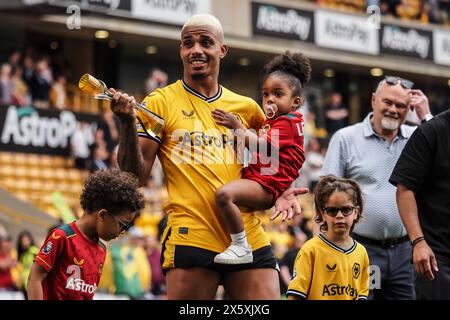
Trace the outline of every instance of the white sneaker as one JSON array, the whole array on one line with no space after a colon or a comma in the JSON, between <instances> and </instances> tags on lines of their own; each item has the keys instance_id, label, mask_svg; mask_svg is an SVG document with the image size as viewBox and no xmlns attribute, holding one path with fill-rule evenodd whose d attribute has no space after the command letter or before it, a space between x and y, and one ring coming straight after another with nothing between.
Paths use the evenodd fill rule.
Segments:
<instances>
[{"instance_id":1,"label":"white sneaker","mask_svg":"<svg viewBox=\"0 0 450 320\"><path fill-rule=\"evenodd\" d=\"M214 262L220 264L239 264L252 263L253 259L252 250L250 246L246 247L234 244L231 244L225 251L215 256Z\"/></svg>"}]
</instances>

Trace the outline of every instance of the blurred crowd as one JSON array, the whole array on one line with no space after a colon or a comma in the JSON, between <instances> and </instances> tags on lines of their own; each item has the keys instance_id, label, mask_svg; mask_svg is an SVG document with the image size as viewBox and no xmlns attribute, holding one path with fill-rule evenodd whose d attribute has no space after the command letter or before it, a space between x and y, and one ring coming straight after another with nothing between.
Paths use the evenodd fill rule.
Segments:
<instances>
[{"instance_id":1,"label":"blurred crowd","mask_svg":"<svg viewBox=\"0 0 450 320\"><path fill-rule=\"evenodd\" d=\"M342 0L314 0L318 5L326 8L354 13L365 13L367 8L370 6L379 6L381 15L389 17L394 17L406 21L417 21L426 24L432 23L435 24L439 24L450 25L450 0Z\"/></svg>"},{"instance_id":2,"label":"blurred crowd","mask_svg":"<svg viewBox=\"0 0 450 320\"><path fill-rule=\"evenodd\" d=\"M30 269L35 257L39 250L36 246L33 238L30 232L26 230L19 233L14 247L13 239L8 234L2 225L0 225L0 291L21 291L26 299L26 289Z\"/></svg>"},{"instance_id":3,"label":"blurred crowd","mask_svg":"<svg viewBox=\"0 0 450 320\"><path fill-rule=\"evenodd\" d=\"M66 74L68 69L65 64L61 59L53 59L53 67L49 57L40 53L32 47L27 47L24 51L16 50L12 51L9 55L8 61L2 63L0 69L0 104L13 104L19 106L27 106L32 105L37 108L46 109L52 108L61 110L70 107L66 86L67 76Z\"/></svg>"}]
</instances>

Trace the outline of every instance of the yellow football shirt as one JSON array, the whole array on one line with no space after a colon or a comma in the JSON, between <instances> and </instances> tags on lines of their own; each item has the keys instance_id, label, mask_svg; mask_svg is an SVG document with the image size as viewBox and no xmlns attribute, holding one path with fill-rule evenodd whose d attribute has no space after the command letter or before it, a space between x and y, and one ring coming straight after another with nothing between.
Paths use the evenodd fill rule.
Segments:
<instances>
[{"instance_id":1,"label":"yellow football shirt","mask_svg":"<svg viewBox=\"0 0 450 320\"><path fill-rule=\"evenodd\" d=\"M160 143L158 154L167 182L169 201L165 209L168 214L168 224L163 239L171 228L168 244L188 245L219 252L229 246L230 238L222 217L215 205L215 193L218 188L233 180L240 179L243 166L243 157L237 157L234 144L234 136L230 129L216 124L210 113L217 108L235 114L246 127L259 130L265 119L263 112L254 100L234 93L220 85L216 95L208 98L195 91L181 80L164 88L156 90L144 99L143 105L164 120L164 127L160 135L153 138L146 133L142 125L146 121L140 121L137 125L137 132L140 137L153 139ZM250 245L254 250L270 244L268 238L264 232L259 219L254 213L247 213L243 215L245 227Z\"/></svg>"},{"instance_id":2,"label":"yellow football shirt","mask_svg":"<svg viewBox=\"0 0 450 320\"><path fill-rule=\"evenodd\" d=\"M369 259L365 248L359 243L355 241L352 247L346 250L340 248L320 234L305 243L298 254L295 262L293 278L288 288L287 295L294 295L301 299L316 300L346 300L367 299L369 287Z\"/></svg>"}]
</instances>

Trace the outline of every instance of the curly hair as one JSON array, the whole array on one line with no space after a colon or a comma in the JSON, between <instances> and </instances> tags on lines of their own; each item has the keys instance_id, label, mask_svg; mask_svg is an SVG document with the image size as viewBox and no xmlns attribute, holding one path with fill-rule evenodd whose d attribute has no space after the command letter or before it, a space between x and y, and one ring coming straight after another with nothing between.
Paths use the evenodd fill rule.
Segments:
<instances>
[{"instance_id":1,"label":"curly hair","mask_svg":"<svg viewBox=\"0 0 450 320\"><path fill-rule=\"evenodd\" d=\"M139 186L138 180L133 174L115 169L111 169L98 171L89 176L84 184L82 193L80 197L80 203L83 209L87 213L92 213L102 209L106 209L110 213L114 215L119 214L125 211L134 211L138 215L145 205L142 193L138 190Z\"/></svg>"},{"instance_id":2,"label":"curly hair","mask_svg":"<svg viewBox=\"0 0 450 320\"><path fill-rule=\"evenodd\" d=\"M276 56L263 67L262 74L262 83L266 80L269 75L275 74L286 77L286 78L293 90L295 96L303 96L303 86L309 82L311 75L311 62L306 56L301 53L295 53L291 54L288 50L284 53Z\"/></svg>"},{"instance_id":3,"label":"curly hair","mask_svg":"<svg viewBox=\"0 0 450 320\"><path fill-rule=\"evenodd\" d=\"M357 216L350 230L350 234L353 230L355 225L361 217L363 209L363 198L361 189L358 183L351 179L338 178L333 175L326 175L321 178L316 186L314 194L315 194L315 208L316 214L314 221L320 225L320 231L327 231L328 228L322 216L323 211L329 198L333 192L338 191L347 193L351 198L354 206L359 208Z\"/></svg>"}]
</instances>

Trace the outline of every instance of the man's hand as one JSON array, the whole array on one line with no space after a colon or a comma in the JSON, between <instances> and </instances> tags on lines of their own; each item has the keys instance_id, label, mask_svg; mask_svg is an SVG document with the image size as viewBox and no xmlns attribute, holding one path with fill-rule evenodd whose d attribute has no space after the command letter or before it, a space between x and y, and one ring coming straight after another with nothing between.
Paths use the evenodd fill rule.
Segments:
<instances>
[{"instance_id":1,"label":"man's hand","mask_svg":"<svg viewBox=\"0 0 450 320\"><path fill-rule=\"evenodd\" d=\"M417 115L422 122L425 118L425 115L431 113L430 110L427 96L420 90L418 89L412 89L410 90L411 98L409 106L411 110L411 111L416 110Z\"/></svg>"},{"instance_id":2,"label":"man's hand","mask_svg":"<svg viewBox=\"0 0 450 320\"><path fill-rule=\"evenodd\" d=\"M296 197L301 194L305 194L309 192L309 188L292 188L285 191L277 200L275 204L275 208L273 213L270 219L273 220L277 218L281 213L282 221L291 220L295 215L299 215L302 213L300 205Z\"/></svg>"},{"instance_id":3,"label":"man's hand","mask_svg":"<svg viewBox=\"0 0 450 320\"><path fill-rule=\"evenodd\" d=\"M215 120L217 124L226 126L227 128L234 129L245 129L245 128L235 115L225 111L218 109L216 109L212 111L212 116Z\"/></svg>"},{"instance_id":4,"label":"man's hand","mask_svg":"<svg viewBox=\"0 0 450 320\"><path fill-rule=\"evenodd\" d=\"M136 116L136 112L134 108L134 104L136 103L134 96L129 96L128 94L119 92L112 88L108 89L113 93L113 97L111 101L111 109L116 116L123 122L127 122L130 121L134 123Z\"/></svg>"},{"instance_id":5,"label":"man's hand","mask_svg":"<svg viewBox=\"0 0 450 320\"><path fill-rule=\"evenodd\" d=\"M416 273L424 275L430 281L434 279L433 271L437 272L438 270L437 262L434 254L432 250L425 241L421 241L414 246L413 253L413 260L414 268Z\"/></svg>"}]
</instances>

